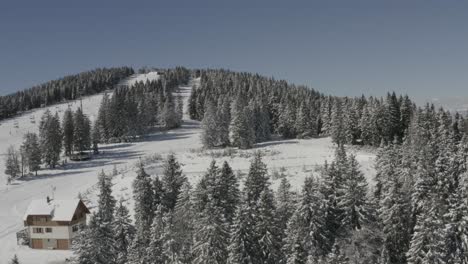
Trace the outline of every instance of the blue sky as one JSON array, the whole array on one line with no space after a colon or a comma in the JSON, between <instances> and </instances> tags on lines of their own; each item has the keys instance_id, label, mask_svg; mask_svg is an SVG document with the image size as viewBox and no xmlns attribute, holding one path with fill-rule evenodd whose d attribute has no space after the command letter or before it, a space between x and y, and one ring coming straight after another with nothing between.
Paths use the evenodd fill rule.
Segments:
<instances>
[{"instance_id":1,"label":"blue sky","mask_svg":"<svg viewBox=\"0 0 468 264\"><path fill-rule=\"evenodd\" d=\"M389 91L406 93L417 99L468 96L468 2L464 1L397 0L387 1L331 1L298 2L248 1L232 1L224 3L220 1L148 1L143 2L131 1L122 2L114 1L76 1L70 5L64 1L17 1L0 5L0 94L27 88L38 83L98 67L127 65L136 67L147 66L170 67L180 65L192 68L226 68L238 71L248 71L307 85L327 94L340 95L382 95Z\"/></svg>"}]
</instances>

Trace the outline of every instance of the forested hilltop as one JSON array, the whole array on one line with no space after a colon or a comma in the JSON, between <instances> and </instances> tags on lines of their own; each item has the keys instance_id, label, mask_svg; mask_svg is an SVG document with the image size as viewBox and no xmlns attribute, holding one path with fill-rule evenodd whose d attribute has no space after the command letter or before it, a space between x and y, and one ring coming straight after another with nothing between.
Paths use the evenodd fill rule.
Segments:
<instances>
[{"instance_id":1,"label":"forested hilltop","mask_svg":"<svg viewBox=\"0 0 468 264\"><path fill-rule=\"evenodd\" d=\"M77 99L81 96L92 95L112 88L122 80L133 74L134 70L129 67L122 67L118 68L101 68L77 74L64 77L60 79L51 81L32 87L28 89L0 97L0 120L13 116L20 112L69 100L73 100Z\"/></svg>"},{"instance_id":2,"label":"forested hilltop","mask_svg":"<svg viewBox=\"0 0 468 264\"><path fill-rule=\"evenodd\" d=\"M396 141L401 143L407 135L415 131L410 122L424 118L420 115L429 115L435 118L436 112L433 105L427 105L419 109L408 96L389 93L383 98L362 96L353 98L326 95L304 86L299 86L249 73L240 73L223 70L200 70L201 85L192 92L189 105L190 116L194 119L202 120L204 131L203 142L208 147L221 147L229 145L242 148L250 148L256 143L268 140L274 133L286 138L307 138L319 136L331 136L337 144L357 144L378 146ZM448 114L449 122L453 122L455 133L467 132L468 127L464 118L456 112L453 116Z\"/></svg>"}]
</instances>

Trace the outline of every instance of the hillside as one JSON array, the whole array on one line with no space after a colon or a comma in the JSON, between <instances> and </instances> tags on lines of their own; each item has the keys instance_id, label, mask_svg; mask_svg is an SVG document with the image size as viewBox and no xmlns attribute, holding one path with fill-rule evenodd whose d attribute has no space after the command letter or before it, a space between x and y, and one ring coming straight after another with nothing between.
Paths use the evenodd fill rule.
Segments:
<instances>
[{"instance_id":1,"label":"hillside","mask_svg":"<svg viewBox=\"0 0 468 264\"><path fill-rule=\"evenodd\" d=\"M284 140L278 139L258 144L251 150L239 150L235 149L206 151L201 150L200 136L201 130L199 121L191 120L186 114L181 128L164 132L148 134L139 142L101 145L102 154L87 162L70 162L55 170L40 170L39 177L15 182L7 187L5 183L3 159L0 164L0 239L0 264L4 263L16 252L23 263L62 263L64 259L71 255L71 251L62 251L32 250L23 246L17 246L15 233L22 228L22 217L27 206L31 199L45 199L47 195L65 199L74 198L80 193L89 200L91 207L96 198L94 186L97 180L97 174L102 170L110 174L115 165L119 173L114 179L114 193L117 198L121 196L127 198L132 211L132 191L131 184L135 176L135 164L140 158L146 163L148 173L154 175L160 172L160 158L172 152L183 165L183 170L193 185L205 171L212 159L219 161L228 160L235 171L247 172L252 151L261 150L264 154L270 172L280 171L282 167L286 168L289 179L293 185L293 189L299 189L305 177L314 172L316 167L325 161L333 159L333 145L330 137L311 139L296 139ZM25 132L37 130L39 119L46 109L42 108L25 113L18 117L2 121L0 127L0 148L5 149L11 144L18 146ZM353 150L367 178L372 179L374 172L373 167L374 153L363 150ZM96 117L102 94L82 98L84 112L94 121ZM193 85L198 85L199 80L195 79L187 86L179 87L184 100L185 114L187 111L188 99ZM61 115L68 106L76 109L80 104L80 100L68 103L55 105L48 108L53 112L57 111ZM137 80L156 79L157 75L151 73L131 76L125 83L130 86ZM278 181L273 179L273 189L277 187Z\"/></svg>"}]
</instances>

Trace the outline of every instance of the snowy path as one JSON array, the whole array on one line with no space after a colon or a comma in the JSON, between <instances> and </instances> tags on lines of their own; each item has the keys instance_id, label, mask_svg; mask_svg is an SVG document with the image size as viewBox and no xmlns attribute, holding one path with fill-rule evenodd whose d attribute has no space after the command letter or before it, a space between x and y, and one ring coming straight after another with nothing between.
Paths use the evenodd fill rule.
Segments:
<instances>
[{"instance_id":1,"label":"snowy path","mask_svg":"<svg viewBox=\"0 0 468 264\"><path fill-rule=\"evenodd\" d=\"M40 175L48 175L34 179L17 183L6 187L2 182L3 172L3 162L0 163L0 264L5 264L16 252L22 264L64 263L63 260L71 255L70 251L33 250L23 246L16 246L16 232L23 228L22 217L24 212L31 199L44 198L52 193L52 187L56 187L55 197L67 199L74 198L80 193L85 194L92 202L95 198L94 187L97 180L97 175L101 169L110 173L115 165L122 174L114 178L114 194L117 198L122 197L131 198L131 184L135 176L134 166L140 157L156 154L164 156L170 153L175 153L178 159L183 165L183 170L193 185L204 172L213 158L209 152L201 152L200 135L201 131L199 122L191 120L185 113L182 128L160 133L149 134L140 142L105 145L101 147L103 153L89 162L81 163L70 163L63 169L41 171ZM313 173L316 166L333 157L333 145L328 137L308 140L282 140L266 142L258 145L256 149L252 150L240 151L232 157L216 157L217 162L229 161L234 170L246 172L249 166L250 158L246 158L258 149L266 152L264 160L268 166L270 171L278 170L282 167L287 169L288 177L295 189L299 189L305 177ZM3 121L0 127L0 148L5 149L10 144L19 145L25 132L30 131L37 131L37 125L44 109L40 109L14 119ZM354 151L364 173L370 178L374 173L372 166L374 155L363 151ZM96 95L83 99L83 104L87 114L93 119L97 113L102 95ZM180 92L184 98L184 112L187 112L187 103L191 90L191 86L181 87ZM147 171L153 175L159 172L158 163L147 167ZM67 104L50 107L62 113L67 108ZM36 124L31 123L31 116L35 116ZM129 205L132 211L132 199L128 199ZM277 187L278 181L273 181L273 188ZM19 123L19 129L14 128L15 123ZM12 135L8 134L11 129L15 131Z\"/></svg>"}]
</instances>

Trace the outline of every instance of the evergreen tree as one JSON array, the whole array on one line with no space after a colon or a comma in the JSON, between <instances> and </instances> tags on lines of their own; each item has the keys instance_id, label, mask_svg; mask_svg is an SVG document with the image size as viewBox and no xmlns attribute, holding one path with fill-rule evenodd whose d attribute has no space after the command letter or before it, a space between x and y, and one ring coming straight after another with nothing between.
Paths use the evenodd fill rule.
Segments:
<instances>
[{"instance_id":1,"label":"evergreen tree","mask_svg":"<svg viewBox=\"0 0 468 264\"><path fill-rule=\"evenodd\" d=\"M187 180L183 185L176 204L174 211L174 225L175 235L174 237L178 259L179 263L192 263L193 257L192 250L193 246L194 234L194 224L195 214L194 207L192 199L191 185Z\"/></svg>"},{"instance_id":2,"label":"evergreen tree","mask_svg":"<svg viewBox=\"0 0 468 264\"><path fill-rule=\"evenodd\" d=\"M232 105L231 112L231 121L229 129L231 133L231 143L232 145L241 149L247 149L252 147L255 142L255 132L252 117L252 113L249 107L247 107L247 103L244 95L239 94L236 100Z\"/></svg>"},{"instance_id":3,"label":"evergreen tree","mask_svg":"<svg viewBox=\"0 0 468 264\"><path fill-rule=\"evenodd\" d=\"M80 153L84 151L89 149L91 143L90 122L87 116L83 113L81 108L78 108L73 117L73 141L74 149Z\"/></svg>"},{"instance_id":4,"label":"evergreen tree","mask_svg":"<svg viewBox=\"0 0 468 264\"><path fill-rule=\"evenodd\" d=\"M146 173L142 164L141 163L138 171L137 176L133 183L133 195L135 203L134 207L135 215L134 213L135 220L136 236L134 246L135 246L134 250L138 253L138 247L146 247L149 242L147 239L146 233L150 230L154 215L154 210L153 199L154 195L151 183L151 177Z\"/></svg>"},{"instance_id":5,"label":"evergreen tree","mask_svg":"<svg viewBox=\"0 0 468 264\"><path fill-rule=\"evenodd\" d=\"M18 151L11 144L7 150L6 154L5 163L5 174L8 175L10 180L18 177L20 173L20 163L18 155L19 155Z\"/></svg>"},{"instance_id":6,"label":"evergreen tree","mask_svg":"<svg viewBox=\"0 0 468 264\"><path fill-rule=\"evenodd\" d=\"M253 159L252 159L247 177L245 181L244 187L244 191L246 198L247 203L251 206L256 206L256 205L260 198L260 196L264 189L269 188L269 181L267 173L267 168L265 163L263 163L261 154L260 152L256 152Z\"/></svg>"},{"instance_id":7,"label":"evergreen tree","mask_svg":"<svg viewBox=\"0 0 468 264\"><path fill-rule=\"evenodd\" d=\"M59 160L62 147L62 130L61 130L59 118L57 113L53 117L49 110L47 110L42 117L39 128L39 134L41 151L43 160L49 167L53 168L57 165Z\"/></svg>"},{"instance_id":8,"label":"evergreen tree","mask_svg":"<svg viewBox=\"0 0 468 264\"><path fill-rule=\"evenodd\" d=\"M30 172L35 172L35 173L37 177L37 172L40 168L41 162L41 150L39 144L39 140L36 133L27 133L26 135L25 133L23 144L21 148L22 149L24 150L26 163L28 168Z\"/></svg>"},{"instance_id":9,"label":"evergreen tree","mask_svg":"<svg viewBox=\"0 0 468 264\"><path fill-rule=\"evenodd\" d=\"M255 231L258 237L258 248L260 249L259 254L259 262L264 263L275 264L280 262L283 258L281 250L281 234L275 213L276 205L275 207L273 194L269 188L265 188L260 195L258 203L258 216L255 225Z\"/></svg>"},{"instance_id":10,"label":"evergreen tree","mask_svg":"<svg viewBox=\"0 0 468 264\"><path fill-rule=\"evenodd\" d=\"M98 176L98 186L99 190L98 199L98 210L99 220L108 223L112 223L114 218L114 213L116 204L116 200L112 195L112 185L111 178L105 174L103 170Z\"/></svg>"},{"instance_id":11,"label":"evergreen tree","mask_svg":"<svg viewBox=\"0 0 468 264\"><path fill-rule=\"evenodd\" d=\"M208 202L198 225L195 235L195 242L193 250L194 258L193 263L206 263L221 264L226 262L228 256L227 247L229 239L229 233L223 216L222 209L215 206L211 197L207 197L210 202Z\"/></svg>"},{"instance_id":12,"label":"evergreen tree","mask_svg":"<svg viewBox=\"0 0 468 264\"><path fill-rule=\"evenodd\" d=\"M74 241L73 246L74 253L76 257L76 262L79 264L114 264L116 261L118 252L116 251L114 238L112 231L111 224L101 220L97 214L93 214L90 220L89 225L82 230L79 235Z\"/></svg>"},{"instance_id":13,"label":"evergreen tree","mask_svg":"<svg viewBox=\"0 0 468 264\"><path fill-rule=\"evenodd\" d=\"M170 154L165 161L163 168L163 175L162 179L164 193L162 199L163 210L167 210L172 211L175 207L179 193L183 184L186 180L185 175L184 176L180 165L173 154Z\"/></svg>"},{"instance_id":14,"label":"evergreen tree","mask_svg":"<svg viewBox=\"0 0 468 264\"><path fill-rule=\"evenodd\" d=\"M338 201L338 207L341 209L342 213L340 218L342 227L346 230L359 230L367 223L371 222L374 214L372 207L366 199L367 193L367 183L363 174L358 167L358 163L353 155L348 156L348 162L349 166L347 171L345 184L344 185L343 194Z\"/></svg>"},{"instance_id":15,"label":"evergreen tree","mask_svg":"<svg viewBox=\"0 0 468 264\"><path fill-rule=\"evenodd\" d=\"M232 224L235 214L240 198L239 184L237 178L229 164L225 161L222 166L219 173L219 178L217 182L219 197L219 202L218 206L223 209L223 214L228 224Z\"/></svg>"},{"instance_id":16,"label":"evergreen tree","mask_svg":"<svg viewBox=\"0 0 468 264\"><path fill-rule=\"evenodd\" d=\"M346 132L344 125L344 121L342 105L342 101L338 99L337 98L334 102L331 113L331 121L330 134L334 142L338 144L342 144L346 142L346 136L345 132Z\"/></svg>"},{"instance_id":17,"label":"evergreen tree","mask_svg":"<svg viewBox=\"0 0 468 264\"><path fill-rule=\"evenodd\" d=\"M230 241L228 249L229 253L228 264L252 264L256 263L256 258L259 249L256 245L255 239L257 239L256 232L253 227L255 222L254 216L252 210L246 202L242 202L237 211L233 226L231 227Z\"/></svg>"},{"instance_id":18,"label":"evergreen tree","mask_svg":"<svg viewBox=\"0 0 468 264\"><path fill-rule=\"evenodd\" d=\"M98 116L96 122L97 127L98 127L97 131L99 131L100 137L99 137L103 142L107 142L110 138L111 137L110 132L110 121L108 117L110 109L110 102L109 97L106 92L102 98L100 107L98 112Z\"/></svg>"},{"instance_id":19,"label":"evergreen tree","mask_svg":"<svg viewBox=\"0 0 468 264\"><path fill-rule=\"evenodd\" d=\"M112 228L114 236L115 246L117 254L116 264L126 264L128 257L128 251L132 242L134 238L135 233L135 229L131 222L129 212L127 208L124 204L124 200L121 198L115 211L114 221L112 225Z\"/></svg>"},{"instance_id":20,"label":"evergreen tree","mask_svg":"<svg viewBox=\"0 0 468 264\"><path fill-rule=\"evenodd\" d=\"M99 152L98 144L101 143L101 133L98 122L96 121L95 121L92 127L91 132L91 140L93 152L94 154L98 154Z\"/></svg>"},{"instance_id":21,"label":"evergreen tree","mask_svg":"<svg viewBox=\"0 0 468 264\"><path fill-rule=\"evenodd\" d=\"M294 138L296 135L295 125L296 119L296 115L295 110L292 105L291 106L289 102L284 102L282 108L282 110L279 116L278 125L278 133L285 138Z\"/></svg>"},{"instance_id":22,"label":"evergreen tree","mask_svg":"<svg viewBox=\"0 0 468 264\"><path fill-rule=\"evenodd\" d=\"M294 194L291 190L291 185L287 179L288 178L282 178L276 194L276 205L277 203L276 213L278 220L279 227L283 234L282 235L283 239L286 235L287 225L289 221L295 210L295 199Z\"/></svg>"},{"instance_id":23,"label":"evergreen tree","mask_svg":"<svg viewBox=\"0 0 468 264\"><path fill-rule=\"evenodd\" d=\"M74 137L74 126L73 113L72 111L69 107L65 112L63 118L62 124L63 132L63 143L65 154L65 155L69 156L72 154L73 150L73 146L74 140L73 135Z\"/></svg>"},{"instance_id":24,"label":"evergreen tree","mask_svg":"<svg viewBox=\"0 0 468 264\"><path fill-rule=\"evenodd\" d=\"M217 114L217 135L219 143L219 147L220 146L224 147L229 145L230 144L229 133L229 127L231 118L230 107L230 102L228 98L221 99L218 101Z\"/></svg>"},{"instance_id":25,"label":"evergreen tree","mask_svg":"<svg viewBox=\"0 0 468 264\"><path fill-rule=\"evenodd\" d=\"M218 127L216 115L217 115L217 111L215 107L212 102L207 102L206 107L206 108L202 122L202 133L201 137L203 146L207 148L212 148L218 146L219 141L218 132Z\"/></svg>"},{"instance_id":26,"label":"evergreen tree","mask_svg":"<svg viewBox=\"0 0 468 264\"><path fill-rule=\"evenodd\" d=\"M157 264L162 263L166 263L165 258L163 252L163 247L164 243L163 238L164 225L162 212L159 207L155 214L155 216L151 227L150 242L148 249L147 247L146 254L145 263Z\"/></svg>"},{"instance_id":27,"label":"evergreen tree","mask_svg":"<svg viewBox=\"0 0 468 264\"><path fill-rule=\"evenodd\" d=\"M442 251L444 248L444 230L442 225L441 216L437 213L438 210L431 205L431 201L427 201L427 205L424 206L423 211L419 216L417 222L407 255L408 263L411 264L436 263L446 263L444 260L444 252Z\"/></svg>"}]
</instances>

